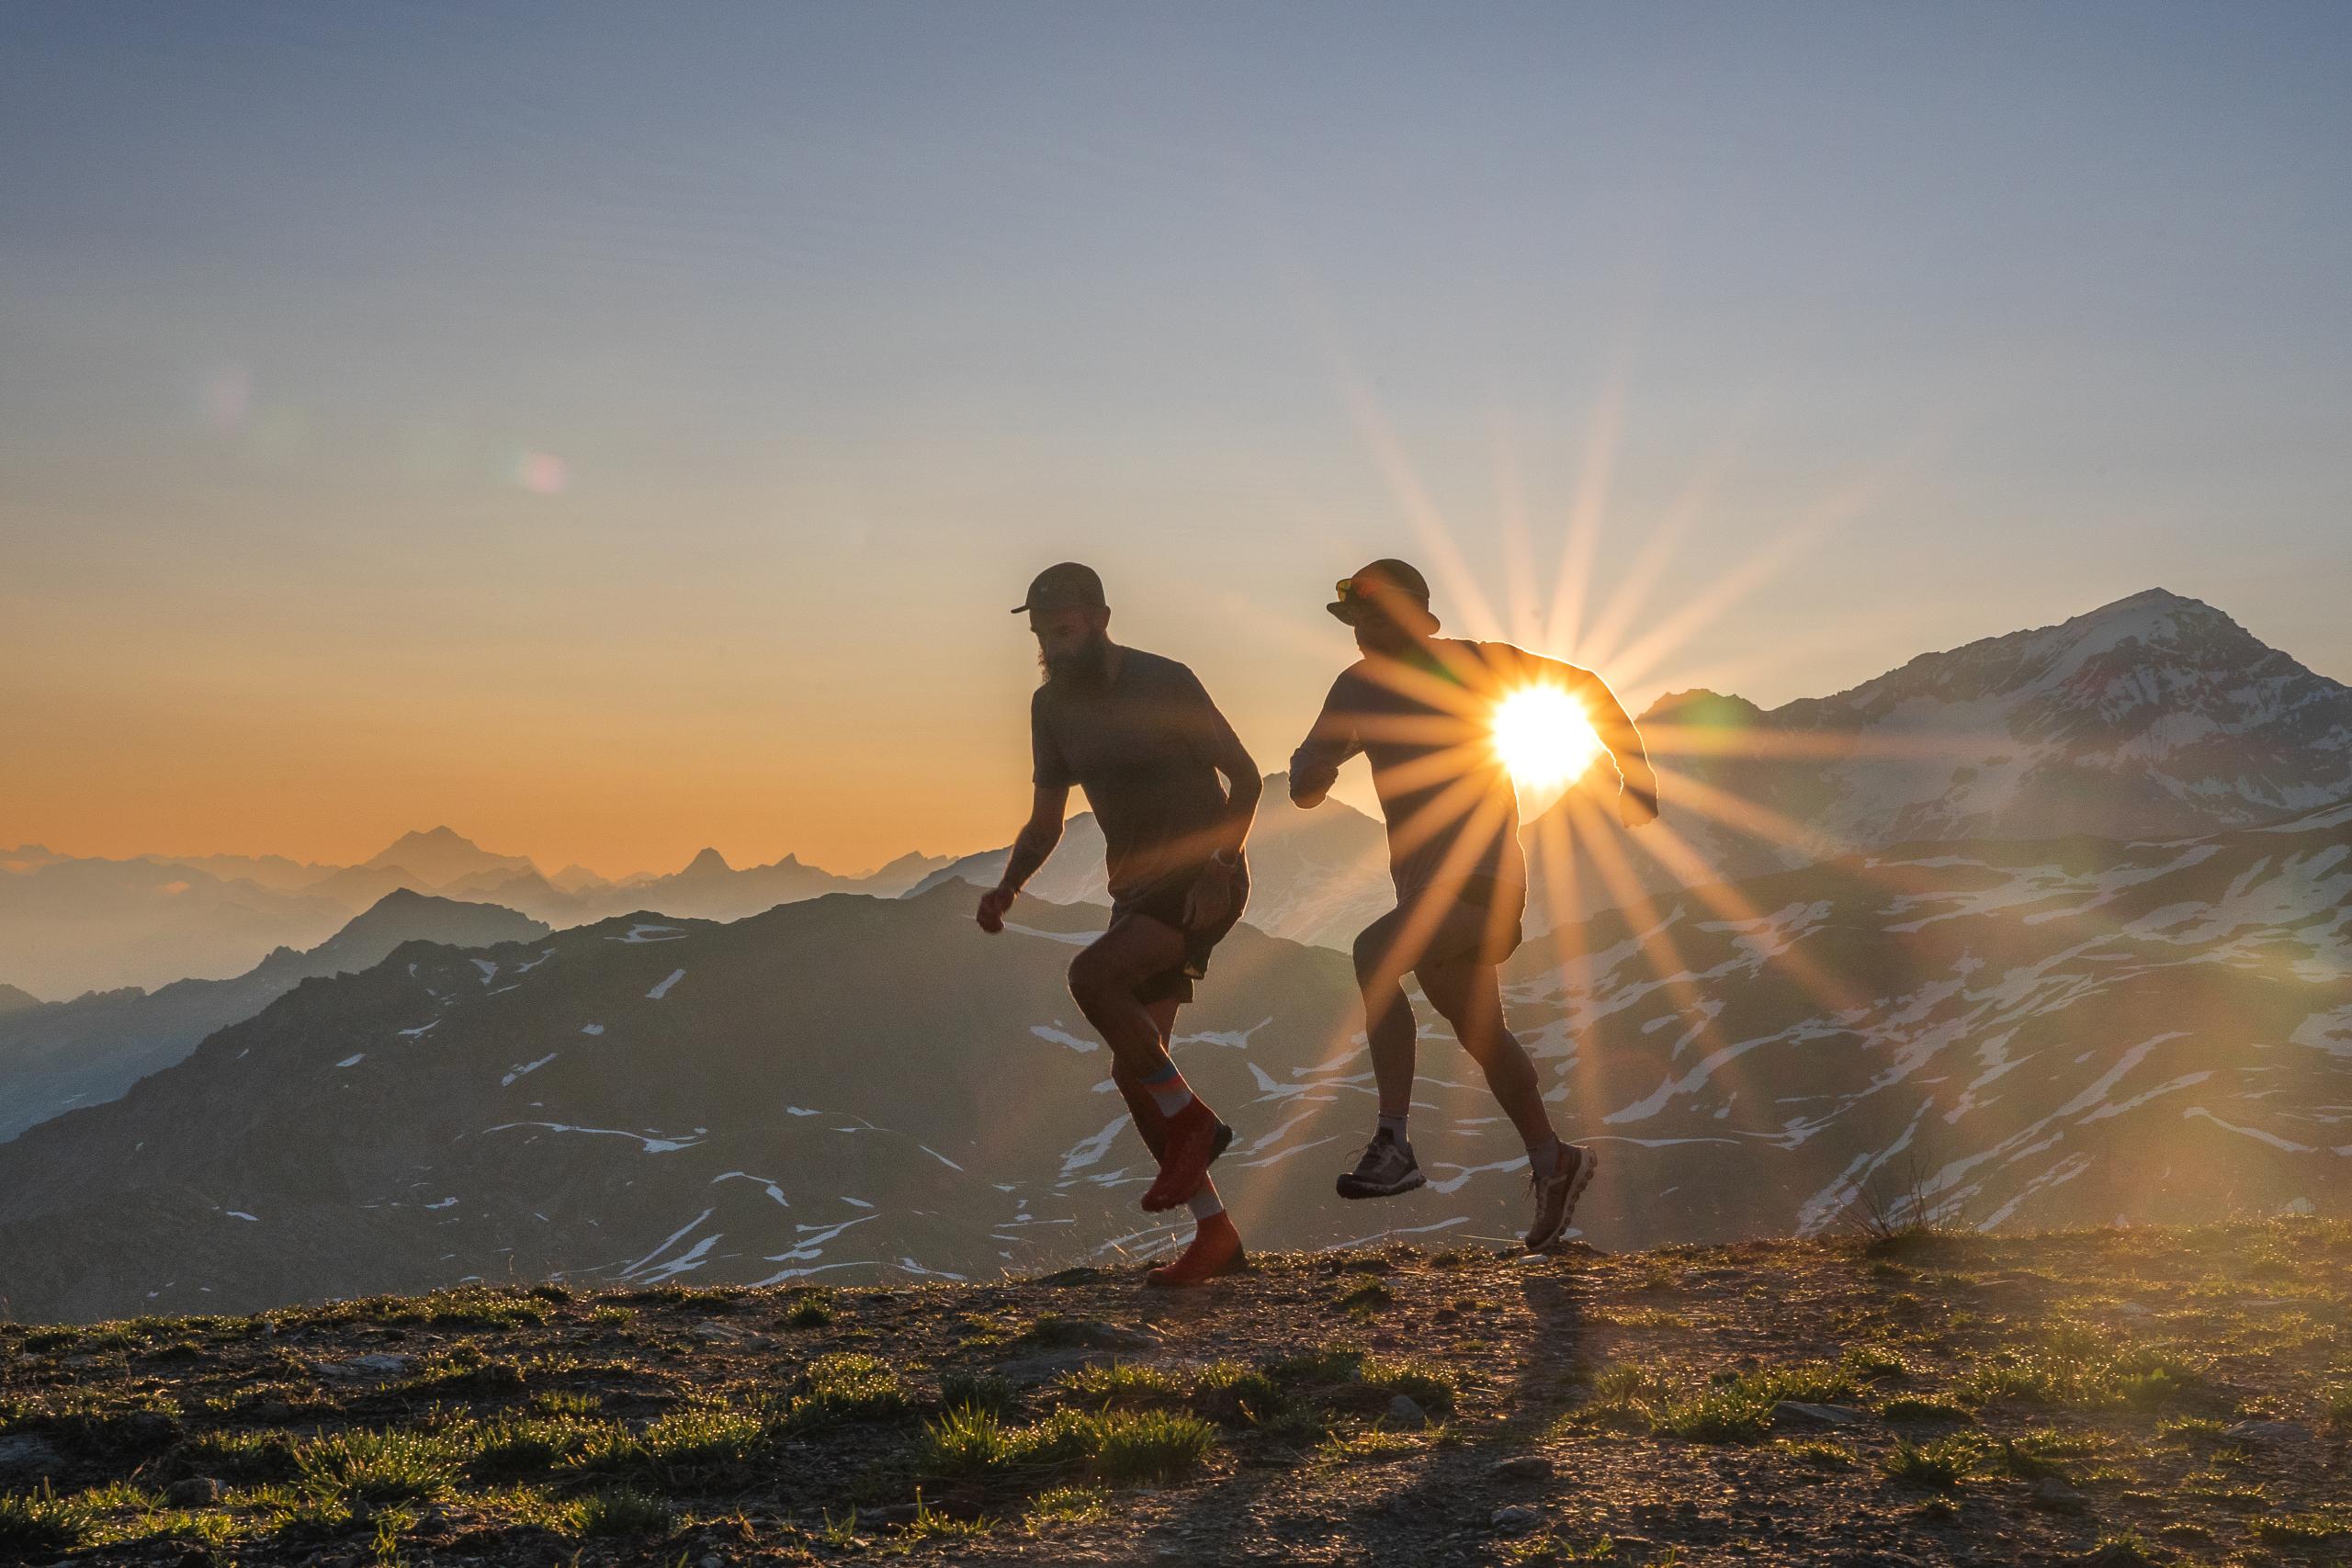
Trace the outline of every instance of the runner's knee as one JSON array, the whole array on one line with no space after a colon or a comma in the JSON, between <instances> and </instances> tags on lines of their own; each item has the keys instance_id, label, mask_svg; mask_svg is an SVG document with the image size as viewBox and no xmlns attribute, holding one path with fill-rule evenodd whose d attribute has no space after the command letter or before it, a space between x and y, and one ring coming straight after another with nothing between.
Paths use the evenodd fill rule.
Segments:
<instances>
[{"instance_id":1,"label":"runner's knee","mask_svg":"<svg viewBox=\"0 0 2352 1568\"><path fill-rule=\"evenodd\" d=\"M1395 941L1394 927L1385 919L1364 929L1355 939L1352 948L1354 969L1361 987L1369 987L1385 967L1390 968L1392 984L1396 977L1392 952Z\"/></svg>"}]
</instances>

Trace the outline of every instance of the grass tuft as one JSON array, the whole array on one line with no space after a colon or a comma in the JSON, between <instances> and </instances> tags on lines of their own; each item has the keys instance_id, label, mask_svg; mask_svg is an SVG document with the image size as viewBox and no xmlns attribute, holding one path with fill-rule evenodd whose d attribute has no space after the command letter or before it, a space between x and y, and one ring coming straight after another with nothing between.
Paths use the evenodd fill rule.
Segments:
<instances>
[{"instance_id":1,"label":"grass tuft","mask_svg":"<svg viewBox=\"0 0 2352 1568\"><path fill-rule=\"evenodd\" d=\"M296 1450L295 1465L299 1481L314 1495L345 1503L362 1502L372 1504L430 1499L448 1494L458 1481L460 1460L453 1444L445 1438L404 1429L379 1430L352 1429L312 1439Z\"/></svg>"},{"instance_id":2,"label":"grass tuft","mask_svg":"<svg viewBox=\"0 0 2352 1568\"><path fill-rule=\"evenodd\" d=\"M45 1479L39 1493L0 1495L0 1546L28 1551L67 1551L82 1545L92 1533L94 1522L88 1506L77 1500L57 1498Z\"/></svg>"}]
</instances>

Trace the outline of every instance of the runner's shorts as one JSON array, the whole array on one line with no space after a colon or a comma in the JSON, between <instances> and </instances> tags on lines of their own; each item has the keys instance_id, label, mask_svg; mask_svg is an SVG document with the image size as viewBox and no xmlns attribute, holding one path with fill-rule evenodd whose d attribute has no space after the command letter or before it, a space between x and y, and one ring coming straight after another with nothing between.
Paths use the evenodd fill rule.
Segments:
<instances>
[{"instance_id":1,"label":"runner's shorts","mask_svg":"<svg viewBox=\"0 0 2352 1568\"><path fill-rule=\"evenodd\" d=\"M1204 976L1210 953L1240 919L1250 892L1246 855L1235 869L1235 899L1229 915L1213 927L1193 930L1184 927L1184 906L1200 867L1165 876L1130 896L1114 900L1110 930L1116 931L1124 920L1144 916L1184 932L1186 952L1181 964L1144 980L1136 993L1138 1000L1148 1005L1160 1000L1192 1001L1195 982Z\"/></svg>"}]
</instances>

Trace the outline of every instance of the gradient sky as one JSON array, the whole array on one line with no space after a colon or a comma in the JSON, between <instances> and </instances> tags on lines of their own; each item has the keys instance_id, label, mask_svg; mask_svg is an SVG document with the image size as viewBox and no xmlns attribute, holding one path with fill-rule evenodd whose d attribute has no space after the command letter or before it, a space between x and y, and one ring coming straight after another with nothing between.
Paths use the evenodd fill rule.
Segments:
<instances>
[{"instance_id":1,"label":"gradient sky","mask_svg":"<svg viewBox=\"0 0 2352 1568\"><path fill-rule=\"evenodd\" d=\"M794 852L842 868L1005 840L1025 809L1030 643L1010 606L1037 566L1074 555L1104 571L1119 637L1193 663L1268 768L1281 765L1350 645L1317 608L1336 576L1388 552L1428 564L1448 624L1594 660L1634 704L1698 682L1773 703L1852 685L1922 650L2057 619L2154 584L2208 600L2324 674L2352 679L2352 8L2338 4L1977 6L132 6L0 4L0 840L87 854L232 851L349 862L436 822L553 868L672 869L707 842L741 864Z\"/></svg>"}]
</instances>

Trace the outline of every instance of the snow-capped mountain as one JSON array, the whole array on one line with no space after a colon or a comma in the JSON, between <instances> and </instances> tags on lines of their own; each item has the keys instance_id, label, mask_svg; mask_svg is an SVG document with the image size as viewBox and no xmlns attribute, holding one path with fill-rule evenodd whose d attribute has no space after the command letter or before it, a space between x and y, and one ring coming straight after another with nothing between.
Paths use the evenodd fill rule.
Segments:
<instances>
[{"instance_id":1,"label":"snow-capped mountain","mask_svg":"<svg viewBox=\"0 0 2352 1568\"><path fill-rule=\"evenodd\" d=\"M1650 889L1689 882L1697 864L1720 876L1742 876L1906 840L2039 838L2087 834L2121 839L2182 837L2270 820L2352 796L2352 688L2311 671L2206 604L2154 588L2052 626L1927 654L1846 692L1765 711L1737 697L1695 690L1662 698L1638 719L1669 776L1665 790L1668 827L1695 851L1695 860L1661 860L1639 833L1623 847L1633 874ZM1536 897L1538 908L1592 908L1624 897L1586 856Z\"/></svg>"},{"instance_id":2,"label":"snow-capped mountain","mask_svg":"<svg viewBox=\"0 0 2352 1568\"><path fill-rule=\"evenodd\" d=\"M366 973L309 980L113 1103L53 1118L0 1147L0 1293L29 1318L238 1308L303 1297L554 1274L592 1281L972 1277L1151 1252L1185 1233L1133 1209L1151 1168L1108 1083L1106 1059L1066 997L1063 971L1100 912L1023 901L1002 938L978 932L962 886L906 899L829 896L723 925L641 913L530 941L469 949L409 942ZM2340 1213L2352 1195L2352 807L2176 841L2005 840L1917 844L1665 897L1531 942L1507 968L1514 1015L1566 1129L1601 1151L1583 1227L1603 1247L1833 1229L1875 1200L2003 1227L2304 1210ZM1384 1204L1343 1204L1329 1186L1370 1125L1373 1087L1345 957L1241 929L1219 952L1177 1047L1188 1076L1239 1132L1217 1179L1256 1246L1327 1246L1393 1231L1432 1238L1508 1239L1522 1221L1520 1145L1442 1031L1427 1029L1412 1134L1430 1187Z\"/></svg>"}]
</instances>

